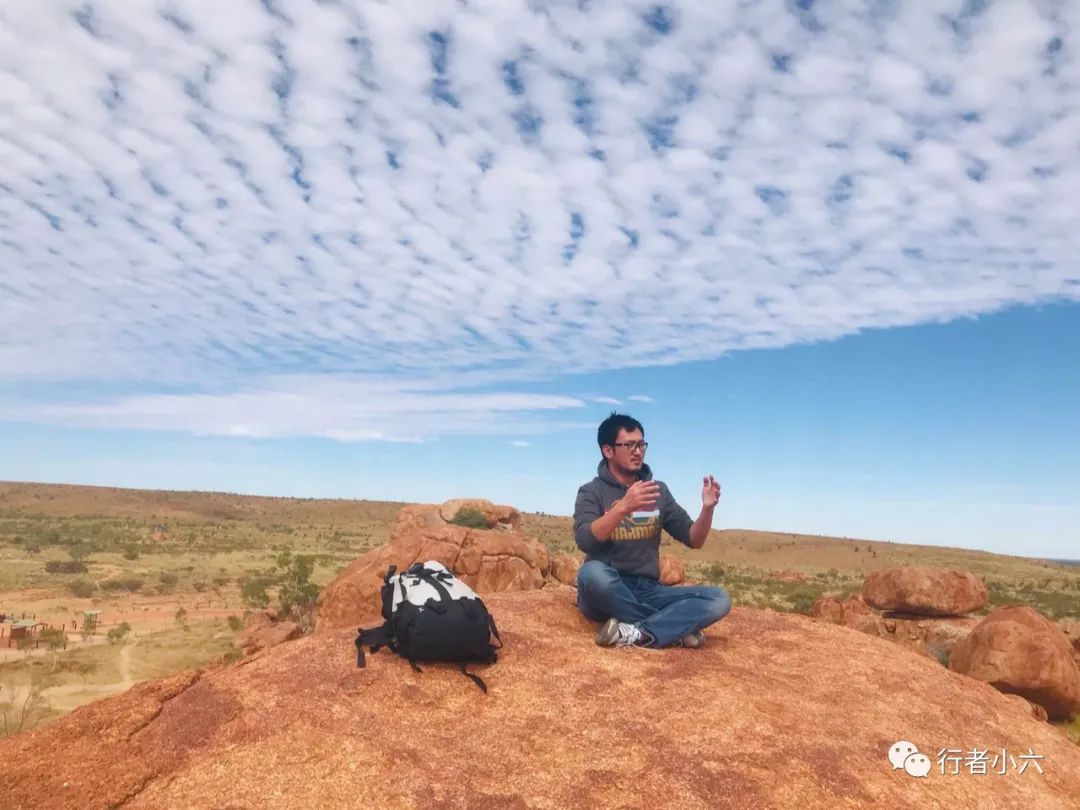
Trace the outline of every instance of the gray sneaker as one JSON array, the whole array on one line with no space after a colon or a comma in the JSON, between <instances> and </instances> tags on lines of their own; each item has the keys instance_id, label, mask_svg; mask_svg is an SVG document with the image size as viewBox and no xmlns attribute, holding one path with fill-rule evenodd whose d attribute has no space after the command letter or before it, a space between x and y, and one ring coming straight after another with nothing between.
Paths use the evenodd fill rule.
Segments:
<instances>
[{"instance_id":1,"label":"gray sneaker","mask_svg":"<svg viewBox=\"0 0 1080 810\"><path fill-rule=\"evenodd\" d=\"M645 642L645 636L637 626L633 624L619 622L613 617L606 621L599 630L596 636L596 643L601 646L610 647L619 647L637 645Z\"/></svg>"},{"instance_id":2,"label":"gray sneaker","mask_svg":"<svg viewBox=\"0 0 1080 810\"><path fill-rule=\"evenodd\" d=\"M690 649L699 649L705 645L705 637L703 633L699 631L694 632L686 635L680 641L680 646Z\"/></svg>"}]
</instances>

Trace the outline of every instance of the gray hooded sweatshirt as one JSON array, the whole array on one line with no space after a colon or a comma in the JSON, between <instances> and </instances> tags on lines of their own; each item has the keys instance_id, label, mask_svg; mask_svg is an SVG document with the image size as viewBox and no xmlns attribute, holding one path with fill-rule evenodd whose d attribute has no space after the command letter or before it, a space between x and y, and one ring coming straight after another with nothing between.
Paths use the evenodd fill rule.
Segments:
<instances>
[{"instance_id":1,"label":"gray hooded sweatshirt","mask_svg":"<svg viewBox=\"0 0 1080 810\"><path fill-rule=\"evenodd\" d=\"M655 512L651 514L638 513L624 519L607 541L598 540L591 531L591 524L609 510L625 495L627 488L613 477L608 469L606 460L602 460L598 466L597 477L579 488L575 505L574 522L575 540L578 546L586 555L586 561L597 560L607 563L623 574L646 576L659 580L659 548L662 528L682 544L690 545L690 530L694 522L685 510L675 501L666 485L659 481L659 495ZM642 480L652 480L652 470L644 463L638 476Z\"/></svg>"}]
</instances>

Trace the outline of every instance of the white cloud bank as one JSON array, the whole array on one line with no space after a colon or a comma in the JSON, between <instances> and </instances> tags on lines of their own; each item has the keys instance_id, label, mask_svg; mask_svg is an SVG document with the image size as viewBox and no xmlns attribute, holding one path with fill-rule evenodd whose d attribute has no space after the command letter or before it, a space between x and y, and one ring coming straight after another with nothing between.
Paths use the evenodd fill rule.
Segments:
<instances>
[{"instance_id":1,"label":"white cloud bank","mask_svg":"<svg viewBox=\"0 0 1080 810\"><path fill-rule=\"evenodd\" d=\"M532 4L517 0L419 3L177 0L167 3L58 2L0 4L0 381L128 382L227 391L219 396L154 396L41 412L51 419L191 428L210 420L262 435L294 408L275 383L247 401L252 379L303 375L421 379L478 370L506 379L700 360L733 350L833 338L862 329L944 320L1053 299L1080 299L1080 142L1080 3L938 1L913 3L732 2ZM424 393L418 416L398 421L372 414L374 396L355 386L342 414L290 423L348 438L421 436L452 401ZM534 397L503 410L479 394L466 410L478 430L532 411ZM413 402L406 382L394 397Z\"/></svg>"}]
</instances>

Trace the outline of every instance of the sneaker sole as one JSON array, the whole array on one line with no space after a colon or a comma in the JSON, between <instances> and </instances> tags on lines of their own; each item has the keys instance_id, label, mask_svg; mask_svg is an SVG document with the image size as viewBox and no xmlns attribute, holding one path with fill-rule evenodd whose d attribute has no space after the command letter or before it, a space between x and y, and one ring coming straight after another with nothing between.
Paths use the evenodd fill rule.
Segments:
<instances>
[{"instance_id":1,"label":"sneaker sole","mask_svg":"<svg viewBox=\"0 0 1080 810\"><path fill-rule=\"evenodd\" d=\"M614 646L618 636L618 621L614 618L607 620L597 633L596 638L596 643L601 646L607 647Z\"/></svg>"}]
</instances>

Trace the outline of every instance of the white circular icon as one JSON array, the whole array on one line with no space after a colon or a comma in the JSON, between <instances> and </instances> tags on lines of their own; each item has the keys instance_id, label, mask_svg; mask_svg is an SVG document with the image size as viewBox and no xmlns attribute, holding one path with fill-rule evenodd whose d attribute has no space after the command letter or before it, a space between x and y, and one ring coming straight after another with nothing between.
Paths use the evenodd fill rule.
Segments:
<instances>
[{"instance_id":1,"label":"white circular icon","mask_svg":"<svg viewBox=\"0 0 1080 810\"><path fill-rule=\"evenodd\" d=\"M917 747L910 742L901 740L896 742L889 750L888 756L889 760L892 765L893 770L904 768L904 763L908 756L918 753Z\"/></svg>"},{"instance_id":2,"label":"white circular icon","mask_svg":"<svg viewBox=\"0 0 1080 810\"><path fill-rule=\"evenodd\" d=\"M924 754L916 752L908 756L904 761L903 767L907 774L913 777L923 778L927 776L931 769L931 763L929 757Z\"/></svg>"}]
</instances>

